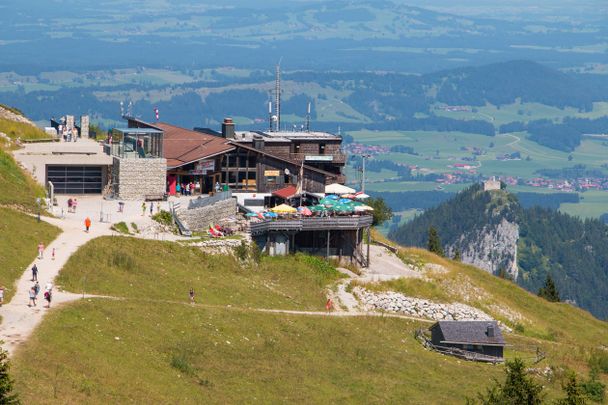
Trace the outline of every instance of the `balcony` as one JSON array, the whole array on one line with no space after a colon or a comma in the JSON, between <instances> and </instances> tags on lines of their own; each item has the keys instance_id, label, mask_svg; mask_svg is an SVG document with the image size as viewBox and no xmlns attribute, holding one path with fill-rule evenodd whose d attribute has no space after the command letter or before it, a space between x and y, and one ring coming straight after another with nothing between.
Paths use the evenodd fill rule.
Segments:
<instances>
[{"instance_id":1,"label":"balcony","mask_svg":"<svg viewBox=\"0 0 608 405\"><path fill-rule=\"evenodd\" d=\"M344 230L353 230L365 228L371 226L374 218L370 215L361 215L363 216L327 217L320 217L293 219L266 220L258 222L251 222L250 227L251 235L257 235L269 232L281 232L290 231L297 232L301 231Z\"/></svg>"}]
</instances>

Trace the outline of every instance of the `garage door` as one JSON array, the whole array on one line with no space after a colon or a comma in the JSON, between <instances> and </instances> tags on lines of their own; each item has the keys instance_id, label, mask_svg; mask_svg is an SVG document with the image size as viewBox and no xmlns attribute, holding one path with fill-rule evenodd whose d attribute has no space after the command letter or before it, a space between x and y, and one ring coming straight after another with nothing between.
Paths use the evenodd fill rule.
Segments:
<instances>
[{"instance_id":1,"label":"garage door","mask_svg":"<svg viewBox=\"0 0 608 405\"><path fill-rule=\"evenodd\" d=\"M53 182L55 194L101 194L102 190L102 166L74 166L52 165L47 165L47 181Z\"/></svg>"}]
</instances>

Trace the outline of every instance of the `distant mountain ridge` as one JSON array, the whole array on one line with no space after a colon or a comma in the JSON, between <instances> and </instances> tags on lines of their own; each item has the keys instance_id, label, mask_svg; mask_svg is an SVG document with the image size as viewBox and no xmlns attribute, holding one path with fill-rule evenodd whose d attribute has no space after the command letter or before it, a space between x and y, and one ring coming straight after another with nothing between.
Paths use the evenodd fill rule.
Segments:
<instances>
[{"instance_id":1,"label":"distant mountain ridge","mask_svg":"<svg viewBox=\"0 0 608 405\"><path fill-rule=\"evenodd\" d=\"M433 226L437 229L447 255L453 257L458 250L464 262L472 264L494 274L505 274L526 289L536 293L543 284L548 272L555 280L563 299L568 300L589 311L600 319L608 319L608 227L598 220L583 220L552 210L536 207L523 209L515 196L503 190L485 192L480 185L474 185L434 208L429 209L408 223L392 231L389 237L402 245L426 247L429 227Z\"/></svg>"}]
</instances>

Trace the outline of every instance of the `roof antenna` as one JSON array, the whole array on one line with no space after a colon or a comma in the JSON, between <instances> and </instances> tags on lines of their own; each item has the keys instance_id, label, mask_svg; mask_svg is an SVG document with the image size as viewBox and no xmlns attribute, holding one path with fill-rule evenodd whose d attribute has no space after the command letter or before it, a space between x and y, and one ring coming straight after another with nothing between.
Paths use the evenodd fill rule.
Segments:
<instances>
[{"instance_id":1,"label":"roof antenna","mask_svg":"<svg viewBox=\"0 0 608 405\"><path fill-rule=\"evenodd\" d=\"M309 101L307 106L306 125L306 132L310 132L310 128L311 110L311 102Z\"/></svg>"},{"instance_id":2,"label":"roof antenna","mask_svg":"<svg viewBox=\"0 0 608 405\"><path fill-rule=\"evenodd\" d=\"M282 60L282 56L276 66L275 92L275 96L276 122L276 132L280 131L281 118L280 113L281 92L280 87L280 65Z\"/></svg>"},{"instance_id":3,"label":"roof antenna","mask_svg":"<svg viewBox=\"0 0 608 405\"><path fill-rule=\"evenodd\" d=\"M272 132L273 128L273 124L272 105L272 101L269 101L268 104L268 115L269 127L269 131Z\"/></svg>"}]
</instances>

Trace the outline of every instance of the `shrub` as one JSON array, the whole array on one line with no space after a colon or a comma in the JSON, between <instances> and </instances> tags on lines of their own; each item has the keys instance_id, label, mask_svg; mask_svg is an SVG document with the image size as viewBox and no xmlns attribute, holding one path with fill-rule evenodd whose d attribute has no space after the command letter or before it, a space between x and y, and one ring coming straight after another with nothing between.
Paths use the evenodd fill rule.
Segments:
<instances>
[{"instance_id":1,"label":"shrub","mask_svg":"<svg viewBox=\"0 0 608 405\"><path fill-rule=\"evenodd\" d=\"M112 225L112 230L119 232L119 233L128 234L130 233L127 224L124 222L120 222Z\"/></svg>"},{"instance_id":2,"label":"shrub","mask_svg":"<svg viewBox=\"0 0 608 405\"><path fill-rule=\"evenodd\" d=\"M249 249L246 242L242 240L240 245L236 246L234 249L235 256L241 261L246 261L249 255Z\"/></svg>"},{"instance_id":3,"label":"shrub","mask_svg":"<svg viewBox=\"0 0 608 405\"><path fill-rule=\"evenodd\" d=\"M163 210L161 210L161 211L153 215L152 218L155 221L163 225L168 226L172 226L173 224L173 218L170 212Z\"/></svg>"}]
</instances>

